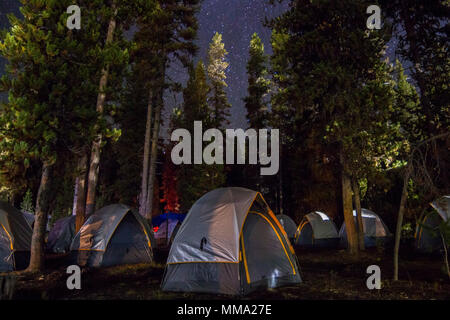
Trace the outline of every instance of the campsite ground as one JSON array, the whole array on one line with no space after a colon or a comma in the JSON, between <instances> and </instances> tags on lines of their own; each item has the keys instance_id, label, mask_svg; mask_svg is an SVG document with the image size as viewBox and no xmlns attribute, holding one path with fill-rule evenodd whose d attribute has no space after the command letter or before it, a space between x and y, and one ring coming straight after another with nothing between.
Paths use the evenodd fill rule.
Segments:
<instances>
[{"instance_id":1,"label":"campsite ground","mask_svg":"<svg viewBox=\"0 0 450 320\"><path fill-rule=\"evenodd\" d=\"M400 267L400 282L392 282L392 252L373 249L363 253L359 260L352 259L344 250L297 250L297 255L300 263L303 283L295 286L256 292L242 299L266 299L270 300L287 299L299 299L303 300L322 299L450 299L450 282L443 271L442 257L419 256L407 251L403 251ZM67 276L63 258L56 256L48 256L47 272L43 276L35 277L19 273L14 299L87 299L91 300L104 299L227 299L230 297L204 294L188 294L168 293L160 291L160 283L164 273L164 263L167 256L167 251L155 252L155 262L150 265L121 266L101 269L83 269L82 274L82 289L70 291L66 288ZM369 265L378 265L382 269L382 290L368 290L366 284L367 275L366 270Z\"/></svg>"}]
</instances>

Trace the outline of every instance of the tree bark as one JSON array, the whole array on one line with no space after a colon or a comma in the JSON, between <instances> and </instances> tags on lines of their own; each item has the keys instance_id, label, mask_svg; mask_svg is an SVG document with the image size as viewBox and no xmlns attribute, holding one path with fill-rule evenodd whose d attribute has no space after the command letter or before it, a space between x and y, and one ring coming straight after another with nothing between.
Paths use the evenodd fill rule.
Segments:
<instances>
[{"instance_id":1,"label":"tree bark","mask_svg":"<svg viewBox=\"0 0 450 320\"><path fill-rule=\"evenodd\" d=\"M399 264L398 265L399 250L401 235L402 226L405 207L408 196L408 182L411 174L412 168L412 160L410 160L407 167L403 182L403 186L400 204L398 215L396 230L395 236L394 255L394 275L393 280L396 281L398 280L398 276Z\"/></svg>"},{"instance_id":2,"label":"tree bark","mask_svg":"<svg viewBox=\"0 0 450 320\"><path fill-rule=\"evenodd\" d=\"M139 211L144 218L148 210L147 203L148 182L149 176L150 151L151 134L153 105L153 98L152 89L150 89L149 96L147 111L146 127L144 145L143 165L141 189L139 201L139 206L140 204Z\"/></svg>"},{"instance_id":3,"label":"tree bark","mask_svg":"<svg viewBox=\"0 0 450 320\"><path fill-rule=\"evenodd\" d=\"M282 148L283 144L281 142L279 150L280 161L279 160L280 165L279 172L279 205L280 209L279 214L284 214L283 199L283 173ZM259 174L260 179L262 180L261 176Z\"/></svg>"},{"instance_id":4,"label":"tree bark","mask_svg":"<svg viewBox=\"0 0 450 320\"><path fill-rule=\"evenodd\" d=\"M352 181L352 187L354 195L355 208L357 213L357 223L358 227L357 230L358 234L359 250L363 251L364 249L365 251L364 236L364 228L362 216L362 212L360 194L360 188L357 179L353 178Z\"/></svg>"},{"instance_id":5,"label":"tree bark","mask_svg":"<svg viewBox=\"0 0 450 320\"><path fill-rule=\"evenodd\" d=\"M163 93L164 89L162 87L160 95L158 98L157 106L155 111L155 115L153 132L151 148L150 164L149 173L147 199L147 207L146 218L151 219L153 208L154 185L156 174L157 156L160 126L160 121L163 102Z\"/></svg>"},{"instance_id":6,"label":"tree bark","mask_svg":"<svg viewBox=\"0 0 450 320\"><path fill-rule=\"evenodd\" d=\"M399 250L404 212L408 196L408 183L414 168L413 167L413 161L415 152L422 146L432 141L445 138L450 135L449 131L432 137L421 142L416 145L411 152L408 158L408 163L403 181L403 187L400 204L398 215L395 238L394 255L394 281L398 281L398 273L399 265L398 260L399 254Z\"/></svg>"},{"instance_id":7,"label":"tree bark","mask_svg":"<svg viewBox=\"0 0 450 320\"><path fill-rule=\"evenodd\" d=\"M440 234L443 245L444 251L444 261L446 268L447 274L450 280L450 264L449 266L447 243L445 240L445 238L441 231Z\"/></svg>"},{"instance_id":8,"label":"tree bark","mask_svg":"<svg viewBox=\"0 0 450 320\"><path fill-rule=\"evenodd\" d=\"M31 244L31 254L29 266L26 271L35 273L36 272L42 272L44 268L44 238L46 229L48 214L47 208L48 204L47 190L50 183L50 175L51 165L45 161L43 164L41 179L36 200L35 219Z\"/></svg>"},{"instance_id":9,"label":"tree bark","mask_svg":"<svg viewBox=\"0 0 450 320\"><path fill-rule=\"evenodd\" d=\"M77 233L81 228L85 221L86 213L86 169L88 161L86 153L79 159L78 170L78 176L76 179L76 189L77 193L74 206L75 208L76 221L75 226L75 233Z\"/></svg>"},{"instance_id":10,"label":"tree bark","mask_svg":"<svg viewBox=\"0 0 450 320\"><path fill-rule=\"evenodd\" d=\"M348 250L350 254L357 256L359 253L358 236L356 230L355 221L353 215L352 195L351 180L347 172L346 167L345 159L341 150L340 155L340 160L342 169L342 173L341 177L342 181L342 198L344 219L346 227L347 238L348 242Z\"/></svg>"},{"instance_id":11,"label":"tree bark","mask_svg":"<svg viewBox=\"0 0 450 320\"><path fill-rule=\"evenodd\" d=\"M90 161L88 179L86 202L86 215L88 216L94 212L95 206L95 200L99 169L102 139L103 139L101 132L95 139L92 144ZM102 73L99 85L99 94L98 94L96 110L99 115L103 114L106 97L105 88L106 90L109 73L109 64L102 71ZM114 16L109 23L107 36L105 44L105 47L112 43L116 26L116 22L115 18L117 11L114 4L111 6L114 10Z\"/></svg>"}]
</instances>

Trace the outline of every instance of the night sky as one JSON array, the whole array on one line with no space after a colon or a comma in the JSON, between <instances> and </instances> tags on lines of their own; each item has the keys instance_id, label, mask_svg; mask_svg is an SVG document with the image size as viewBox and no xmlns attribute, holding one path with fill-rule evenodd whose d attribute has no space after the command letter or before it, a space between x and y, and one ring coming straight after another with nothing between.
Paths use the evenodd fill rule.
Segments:
<instances>
[{"instance_id":1,"label":"night sky","mask_svg":"<svg viewBox=\"0 0 450 320\"><path fill-rule=\"evenodd\" d=\"M228 52L227 60L230 65L227 71L227 81L228 86L227 91L228 100L232 106L230 119L231 123L229 127L246 129L248 126L246 122L246 111L242 100L247 94L247 81L246 66L248 58L249 45L252 34L256 32L261 38L265 44L266 54L271 54L270 37L271 31L263 25L265 17L273 17L277 16L283 12L283 8L287 8L286 3L282 6L279 5L275 7L269 4L267 0L204 0L198 16L199 27L197 44L199 48L198 56L196 60L202 59L205 64L207 63L207 53L210 42L216 31L223 35L223 41ZM169 99L168 107L166 110L166 117L167 117L172 105L179 105L182 101L178 97L176 101ZM178 81L182 81L186 79L186 72L175 72L181 69L175 68L174 72Z\"/></svg>"},{"instance_id":2,"label":"night sky","mask_svg":"<svg viewBox=\"0 0 450 320\"><path fill-rule=\"evenodd\" d=\"M270 55L272 53L270 42L271 31L263 25L265 17L271 18L279 15L288 8L288 0L281 5L274 6L270 5L268 0L203 0L198 17L199 28L197 44L199 48L197 60L201 59L206 63L209 44L215 32L221 33L228 53L227 60L230 64L227 73L227 95L232 106L230 128L247 128L246 117L246 111L242 100L247 94L247 81L246 66L248 58L249 43L252 35L256 31L265 44L266 54ZM179 95L175 98L171 96L166 97L167 106L164 115L167 120L174 106L179 106L182 102ZM174 79L183 83L187 80L187 72L175 64L170 72ZM393 60L395 46L389 45L388 56ZM164 121L165 132L169 121ZM0 0L0 9L4 4L4 0ZM6 0L12 3L18 3L14 0ZM10 9L0 11L12 11Z\"/></svg>"},{"instance_id":3,"label":"night sky","mask_svg":"<svg viewBox=\"0 0 450 320\"><path fill-rule=\"evenodd\" d=\"M249 43L254 32L258 33L265 45L266 53L271 54L270 37L271 31L263 25L264 20L266 16L271 17L278 16L284 8L279 6L274 7L269 4L267 0L204 0L198 17L199 23L198 45L200 49L198 56L206 62L207 58L207 50L212 37L217 32L223 34L223 40L225 47L229 53L227 59L230 65L227 71L228 99L232 106L231 115L231 127L246 128L246 113L242 99L247 95L247 83L246 66L248 58Z\"/></svg>"}]
</instances>

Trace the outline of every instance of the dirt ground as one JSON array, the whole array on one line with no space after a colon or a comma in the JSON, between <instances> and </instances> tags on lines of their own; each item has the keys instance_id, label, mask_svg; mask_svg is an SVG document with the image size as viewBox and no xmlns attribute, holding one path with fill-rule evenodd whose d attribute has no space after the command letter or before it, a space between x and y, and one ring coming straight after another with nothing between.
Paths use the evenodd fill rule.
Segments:
<instances>
[{"instance_id":1,"label":"dirt ground","mask_svg":"<svg viewBox=\"0 0 450 320\"><path fill-rule=\"evenodd\" d=\"M392 282L393 263L391 250L385 252L375 249L364 252L358 261L351 257L343 250L316 250L297 250L297 255L300 265L303 283L295 286L259 291L242 298L244 300L294 300L340 300L344 299L385 300L409 299L444 300L450 299L450 282L445 272L442 257L418 255L413 253L403 252L400 264L400 281ZM229 299L229 296L202 294L167 293L160 290L160 284L163 277L167 251L155 251L155 261L151 264L146 264L82 270L82 289L70 291L66 287L67 276L63 256L48 256L47 271L39 277L35 277L17 272L18 281L14 295L14 300L74 300L85 299L90 300L119 299L131 300L150 299L189 299L202 300ZM382 290L367 290L366 280L370 276L365 272L369 265L377 265L381 268Z\"/></svg>"}]
</instances>

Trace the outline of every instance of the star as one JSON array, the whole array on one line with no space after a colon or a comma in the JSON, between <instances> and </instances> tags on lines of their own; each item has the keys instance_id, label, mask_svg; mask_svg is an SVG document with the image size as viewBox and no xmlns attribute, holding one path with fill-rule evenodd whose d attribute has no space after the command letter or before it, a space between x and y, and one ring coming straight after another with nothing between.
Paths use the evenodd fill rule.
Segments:
<instances>
[{"instance_id":1,"label":"star","mask_svg":"<svg viewBox=\"0 0 450 320\"><path fill-rule=\"evenodd\" d=\"M235 128L247 128L246 113L245 107L242 99L247 95L247 79L246 68L248 57L249 45L252 34L256 32L261 37L266 49L266 54L270 55L272 52L270 42L271 30L264 26L264 19L277 16L287 9L287 4L272 6L265 0L204 0L198 16L199 28L197 45L199 46L199 58L206 62L209 43L216 31L223 34L223 41L228 52L227 60L230 64L227 73L227 81L228 86L227 91L228 100L232 106L231 112L230 127Z\"/></svg>"}]
</instances>

